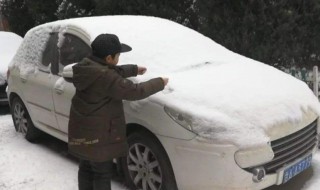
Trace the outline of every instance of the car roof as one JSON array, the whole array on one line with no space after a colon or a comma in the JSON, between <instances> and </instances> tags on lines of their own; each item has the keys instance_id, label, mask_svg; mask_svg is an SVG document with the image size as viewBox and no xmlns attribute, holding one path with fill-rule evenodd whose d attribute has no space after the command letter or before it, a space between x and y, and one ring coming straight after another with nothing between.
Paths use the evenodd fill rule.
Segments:
<instances>
[{"instance_id":1,"label":"car roof","mask_svg":"<svg viewBox=\"0 0 320 190\"><path fill-rule=\"evenodd\" d=\"M229 59L234 59L234 53L228 50L207 37L195 31L175 22L155 17L141 16L101 16L99 17L87 17L64 20L48 23L38 27L44 27L59 28L59 31L69 32L71 31L75 32L89 45L94 39L98 35L102 33L112 33L117 35L122 43L130 45L133 49L131 52L122 54L120 64L138 64L147 66L151 72L154 70L162 72L171 72L186 69L191 66L194 66L208 62L224 62Z\"/></svg>"}]
</instances>

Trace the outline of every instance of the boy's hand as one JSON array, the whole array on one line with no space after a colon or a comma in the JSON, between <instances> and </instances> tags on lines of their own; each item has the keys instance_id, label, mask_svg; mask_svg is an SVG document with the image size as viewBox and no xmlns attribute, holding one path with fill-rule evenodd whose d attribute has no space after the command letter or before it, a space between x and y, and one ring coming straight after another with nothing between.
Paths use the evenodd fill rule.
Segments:
<instances>
[{"instance_id":1,"label":"boy's hand","mask_svg":"<svg viewBox=\"0 0 320 190\"><path fill-rule=\"evenodd\" d=\"M168 83L169 79L164 77L162 77L163 83L164 81L164 85L165 87Z\"/></svg>"},{"instance_id":2,"label":"boy's hand","mask_svg":"<svg viewBox=\"0 0 320 190\"><path fill-rule=\"evenodd\" d=\"M138 66L138 75L143 75L147 70L145 67Z\"/></svg>"}]
</instances>

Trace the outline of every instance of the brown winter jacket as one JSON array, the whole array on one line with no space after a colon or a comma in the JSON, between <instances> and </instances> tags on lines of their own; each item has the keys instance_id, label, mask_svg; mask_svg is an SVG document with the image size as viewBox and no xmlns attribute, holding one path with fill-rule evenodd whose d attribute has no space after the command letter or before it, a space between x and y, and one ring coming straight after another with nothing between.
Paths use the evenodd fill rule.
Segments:
<instances>
[{"instance_id":1,"label":"brown winter jacket","mask_svg":"<svg viewBox=\"0 0 320 190\"><path fill-rule=\"evenodd\" d=\"M135 76L138 70L136 65L130 65L116 66L108 64L103 60L95 57L84 58L84 59L73 67L73 83L76 89L76 93L72 99L72 103L70 112L68 133L69 137L69 141L68 145L70 153L82 159L98 162L108 161L114 158L125 156L127 155L128 147L126 140L126 124L125 120L122 100L137 100L145 98L164 89L164 84L162 78L155 78L142 83L136 84L125 78Z\"/></svg>"}]
</instances>

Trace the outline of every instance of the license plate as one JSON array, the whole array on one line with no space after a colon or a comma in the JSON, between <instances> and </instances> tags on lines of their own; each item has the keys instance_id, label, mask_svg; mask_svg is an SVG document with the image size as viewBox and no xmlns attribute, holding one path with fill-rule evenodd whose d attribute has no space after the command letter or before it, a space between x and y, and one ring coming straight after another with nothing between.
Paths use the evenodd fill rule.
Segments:
<instances>
[{"instance_id":1,"label":"license plate","mask_svg":"<svg viewBox=\"0 0 320 190\"><path fill-rule=\"evenodd\" d=\"M282 183L285 183L295 176L311 166L312 154L310 154L302 160L295 164L284 170L283 179Z\"/></svg>"}]
</instances>

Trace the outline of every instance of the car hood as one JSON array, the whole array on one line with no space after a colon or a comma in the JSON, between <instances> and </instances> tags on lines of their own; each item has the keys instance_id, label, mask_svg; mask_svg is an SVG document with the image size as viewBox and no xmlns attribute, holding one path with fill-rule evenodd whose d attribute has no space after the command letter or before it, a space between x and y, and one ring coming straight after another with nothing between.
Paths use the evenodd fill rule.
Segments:
<instances>
[{"instance_id":1,"label":"car hood","mask_svg":"<svg viewBox=\"0 0 320 190\"><path fill-rule=\"evenodd\" d=\"M148 100L170 107L192 119L193 130L206 140L212 142L231 143L243 148L253 146L264 144L272 140L289 134L303 127L316 118L320 112L320 106L319 102L307 85L303 82L275 68L239 55L238 62L208 62L174 72L164 74L169 77L169 84L164 91L148 98ZM145 81L149 76L137 78L136 82ZM308 121L305 121L306 115L309 115Z\"/></svg>"}]
</instances>

